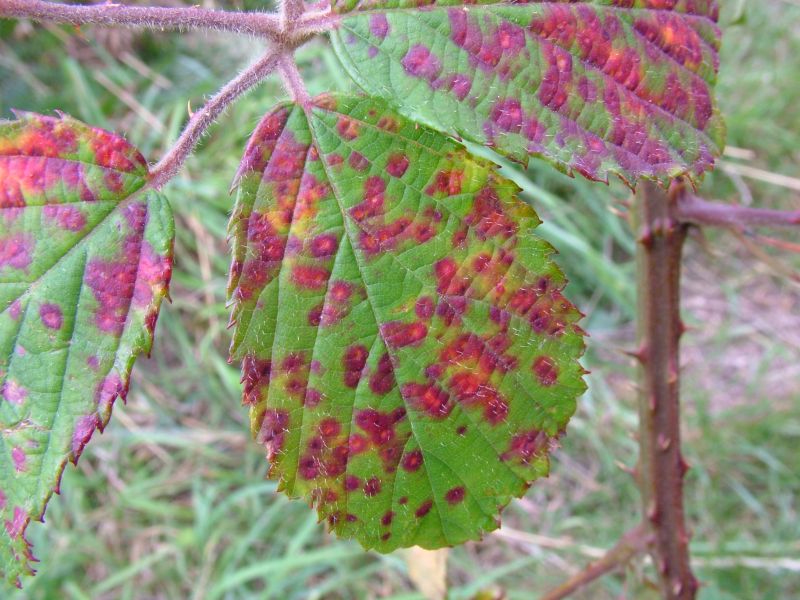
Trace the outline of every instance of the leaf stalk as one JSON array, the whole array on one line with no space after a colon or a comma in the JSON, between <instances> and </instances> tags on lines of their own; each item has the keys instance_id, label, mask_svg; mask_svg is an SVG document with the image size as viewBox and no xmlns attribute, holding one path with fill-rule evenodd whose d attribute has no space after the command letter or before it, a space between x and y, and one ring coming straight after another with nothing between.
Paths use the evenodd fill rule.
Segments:
<instances>
[{"instance_id":1,"label":"leaf stalk","mask_svg":"<svg viewBox=\"0 0 800 600\"><path fill-rule=\"evenodd\" d=\"M174 145L151 170L150 186L156 189L160 188L176 174L195 147L206 130L230 104L262 81L276 68L286 52L271 50L219 90L201 109L193 114L185 128Z\"/></svg>"},{"instance_id":2,"label":"leaf stalk","mask_svg":"<svg viewBox=\"0 0 800 600\"><path fill-rule=\"evenodd\" d=\"M750 227L777 227L800 226L800 210L788 211L741 206L709 201L692 194L687 193L680 196L677 207L677 216L681 222L702 226L715 226L730 227L740 230Z\"/></svg>"}]
</instances>

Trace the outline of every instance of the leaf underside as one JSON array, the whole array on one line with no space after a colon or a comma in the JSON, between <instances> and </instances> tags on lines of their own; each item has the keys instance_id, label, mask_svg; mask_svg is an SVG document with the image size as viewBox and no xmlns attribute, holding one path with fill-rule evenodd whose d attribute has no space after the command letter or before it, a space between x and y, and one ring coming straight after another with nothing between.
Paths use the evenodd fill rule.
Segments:
<instances>
[{"instance_id":1,"label":"leaf underside","mask_svg":"<svg viewBox=\"0 0 800 600\"><path fill-rule=\"evenodd\" d=\"M34 573L30 563L35 560L24 534L30 519L41 520L52 492L57 490L66 461L76 462L93 432L107 424L115 398L126 395L131 367L137 355L150 349L156 317L171 274L173 225L167 200L155 192L143 190L149 176L143 156L121 138L64 116L57 119L23 112L16 121L0 121L0 403L3 448L0 458L0 569L6 582L20 586L20 576Z\"/></svg>"},{"instance_id":2,"label":"leaf underside","mask_svg":"<svg viewBox=\"0 0 800 600\"><path fill-rule=\"evenodd\" d=\"M462 146L439 133L401 117L373 98L321 95L304 110L295 104L282 104L264 118L251 139L238 176L238 195L230 227L234 252L229 291L234 304L232 357L243 360L244 402L250 406L253 435L266 447L272 473L288 496L308 499L339 535L356 538L366 547L386 551L411 544L431 548L462 543L498 526L499 509L548 472L548 454L575 409L575 400L585 389L578 359L584 347L578 311L560 294L566 280L550 257L553 248L532 234L539 221L532 209L516 197L517 189L489 163L469 155Z\"/></svg>"},{"instance_id":3,"label":"leaf underside","mask_svg":"<svg viewBox=\"0 0 800 600\"><path fill-rule=\"evenodd\" d=\"M712 94L718 67L719 30L716 24L718 13L716 0L600 0L502 3L491 0L467 4L460 0L440 0L421 4L412 0L335 0L333 10L342 15L341 24L331 35L334 48L347 71L367 93L385 98L404 114L419 119L445 133L491 146L500 153L526 164L529 156L541 156L568 173L578 172L591 179L607 181L611 173L630 183L643 176L664 181L684 174L694 180L711 169L724 144L724 125Z\"/></svg>"}]
</instances>

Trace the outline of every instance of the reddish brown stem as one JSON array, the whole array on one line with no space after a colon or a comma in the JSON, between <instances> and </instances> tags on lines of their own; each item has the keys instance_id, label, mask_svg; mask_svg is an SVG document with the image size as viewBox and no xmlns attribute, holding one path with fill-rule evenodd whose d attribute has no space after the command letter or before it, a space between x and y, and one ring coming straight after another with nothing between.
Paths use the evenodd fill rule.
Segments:
<instances>
[{"instance_id":1,"label":"reddish brown stem","mask_svg":"<svg viewBox=\"0 0 800 600\"><path fill-rule=\"evenodd\" d=\"M680 315L680 280L682 252L688 225L679 221L678 201L686 192L683 183L675 182L668 192L649 182L642 182L639 187L634 210L634 227L637 232L638 348L636 355L642 366L639 399L639 433L640 455L637 473L646 524L652 536L650 551L658 573L660 589L664 600L690 600L696 597L698 583L691 570L689 554L689 539L683 509L683 480L688 467L681 453L680 440L679 344L684 328Z\"/></svg>"},{"instance_id":2,"label":"reddish brown stem","mask_svg":"<svg viewBox=\"0 0 800 600\"><path fill-rule=\"evenodd\" d=\"M708 201L694 195L687 193L680 196L676 210L679 221L699 225L735 227L740 228L762 226L776 227L800 225L800 211L786 211L748 207Z\"/></svg>"},{"instance_id":3,"label":"reddish brown stem","mask_svg":"<svg viewBox=\"0 0 800 600\"><path fill-rule=\"evenodd\" d=\"M635 556L640 553L646 548L648 540L648 529L644 525L640 525L623 535L614 547L609 550L603 557L594 562L559 586L542 596L539 600L560 600L569 596L599 578L625 565Z\"/></svg>"},{"instance_id":4,"label":"reddish brown stem","mask_svg":"<svg viewBox=\"0 0 800 600\"><path fill-rule=\"evenodd\" d=\"M267 77L277 66L283 54L277 51L270 51L228 83L199 110L193 114L187 125L174 145L154 167L151 171L151 187L158 189L175 175L196 146L204 132L229 105Z\"/></svg>"},{"instance_id":5,"label":"reddish brown stem","mask_svg":"<svg viewBox=\"0 0 800 600\"><path fill-rule=\"evenodd\" d=\"M292 99L305 109L309 108L311 102L310 97L293 57L289 55L285 55L281 59L278 66L286 89L292 97Z\"/></svg>"},{"instance_id":6,"label":"reddish brown stem","mask_svg":"<svg viewBox=\"0 0 800 600\"><path fill-rule=\"evenodd\" d=\"M0 0L0 16L6 17L25 18L77 25L92 24L107 26L120 26L171 29L213 29L268 37L275 40L280 39L281 31L278 15L256 12L236 12L206 9L195 7L163 7L129 6L117 4L71 5L39 0Z\"/></svg>"}]
</instances>

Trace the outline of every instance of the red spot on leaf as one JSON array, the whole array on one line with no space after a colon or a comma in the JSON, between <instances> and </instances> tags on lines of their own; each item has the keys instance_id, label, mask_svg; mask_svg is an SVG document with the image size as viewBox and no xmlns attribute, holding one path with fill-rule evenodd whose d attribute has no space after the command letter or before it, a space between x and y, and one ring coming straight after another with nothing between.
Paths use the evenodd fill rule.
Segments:
<instances>
[{"instance_id":1,"label":"red spot on leaf","mask_svg":"<svg viewBox=\"0 0 800 600\"><path fill-rule=\"evenodd\" d=\"M280 368L284 373L295 373L303 369L305 365L305 358L302 352L293 352L286 356L281 363Z\"/></svg>"},{"instance_id":2,"label":"red spot on leaf","mask_svg":"<svg viewBox=\"0 0 800 600\"><path fill-rule=\"evenodd\" d=\"M538 356L533 363L532 368L542 386L551 386L556 383L558 376L558 369L554 360L548 356Z\"/></svg>"},{"instance_id":3,"label":"red spot on leaf","mask_svg":"<svg viewBox=\"0 0 800 600\"><path fill-rule=\"evenodd\" d=\"M364 409L356 413L355 424L367 434L371 442L377 446L382 446L391 442L395 439L396 435L394 426L404 415L383 412L373 409Z\"/></svg>"},{"instance_id":4,"label":"red spot on leaf","mask_svg":"<svg viewBox=\"0 0 800 600\"><path fill-rule=\"evenodd\" d=\"M63 315L61 309L57 304L48 303L42 305L39 310L40 319L45 326L51 329L58 330L62 327L63 321Z\"/></svg>"},{"instance_id":5,"label":"red spot on leaf","mask_svg":"<svg viewBox=\"0 0 800 600\"><path fill-rule=\"evenodd\" d=\"M423 463L423 456L421 450L415 450L404 454L401 465L405 471L412 472L419 470Z\"/></svg>"},{"instance_id":6,"label":"red spot on leaf","mask_svg":"<svg viewBox=\"0 0 800 600\"><path fill-rule=\"evenodd\" d=\"M332 256L336 251L338 247L338 238L333 234L323 234L314 238L311 243L311 252L313 256L319 258Z\"/></svg>"},{"instance_id":7,"label":"red spot on leaf","mask_svg":"<svg viewBox=\"0 0 800 600\"><path fill-rule=\"evenodd\" d=\"M463 501L465 497L465 489L462 485L451 489L446 492L445 497L446 500L449 504L454 505L459 503Z\"/></svg>"},{"instance_id":8,"label":"red spot on leaf","mask_svg":"<svg viewBox=\"0 0 800 600\"><path fill-rule=\"evenodd\" d=\"M23 404L28 395L28 390L16 382L8 378L3 384L2 389L0 392L5 400L15 405L20 406Z\"/></svg>"},{"instance_id":9,"label":"red spot on leaf","mask_svg":"<svg viewBox=\"0 0 800 600\"><path fill-rule=\"evenodd\" d=\"M442 389L434 383L423 384L415 383L408 383L402 385L401 391L404 398L408 400L412 406L437 420L446 418L450 413L453 407L448 394Z\"/></svg>"},{"instance_id":10,"label":"red spot on leaf","mask_svg":"<svg viewBox=\"0 0 800 600\"><path fill-rule=\"evenodd\" d=\"M292 269L291 276L292 282L299 287L314 290L323 289L326 285L330 274L329 270L323 267L304 265L295 265Z\"/></svg>"},{"instance_id":11,"label":"red spot on leaf","mask_svg":"<svg viewBox=\"0 0 800 600\"><path fill-rule=\"evenodd\" d=\"M19 270L26 270L31 263L34 244L33 240L25 236L19 234L4 238L0 238L0 268L7 266Z\"/></svg>"},{"instance_id":12,"label":"red spot on leaf","mask_svg":"<svg viewBox=\"0 0 800 600\"><path fill-rule=\"evenodd\" d=\"M260 400L260 392L261 388L268 385L270 380L272 365L271 360L264 360L256 358L250 354L244 357L242 368L243 372L242 383L243 381L243 400L245 404L254 405Z\"/></svg>"},{"instance_id":13,"label":"red spot on leaf","mask_svg":"<svg viewBox=\"0 0 800 600\"><path fill-rule=\"evenodd\" d=\"M318 326L321 324L323 309L324 308L323 304L320 304L309 310L307 317L308 324L312 326Z\"/></svg>"},{"instance_id":14,"label":"red spot on leaf","mask_svg":"<svg viewBox=\"0 0 800 600\"><path fill-rule=\"evenodd\" d=\"M392 321L382 325L380 329L383 338L388 347L394 349L412 345L417 345L421 343L427 335L428 329L427 325L421 322L417 322L407 323L399 321Z\"/></svg>"},{"instance_id":15,"label":"red spot on leaf","mask_svg":"<svg viewBox=\"0 0 800 600\"><path fill-rule=\"evenodd\" d=\"M396 384L394 375L394 371L392 363L388 353L384 353L379 360L374 373L371 376L369 382L370 389L376 394L381 395L385 395L394 388Z\"/></svg>"},{"instance_id":16,"label":"red spot on leaf","mask_svg":"<svg viewBox=\"0 0 800 600\"><path fill-rule=\"evenodd\" d=\"M364 492L367 497L373 497L378 494L381 490L381 481L378 477L372 476L364 485Z\"/></svg>"},{"instance_id":17,"label":"red spot on leaf","mask_svg":"<svg viewBox=\"0 0 800 600\"><path fill-rule=\"evenodd\" d=\"M346 116L340 115L337 122L337 130L340 136L347 140L352 140L358 137L359 133L359 125L357 121Z\"/></svg>"},{"instance_id":18,"label":"red spot on leaf","mask_svg":"<svg viewBox=\"0 0 800 600\"><path fill-rule=\"evenodd\" d=\"M446 196L453 196L461 193L462 187L462 183L464 172L460 170L445 170L437 172L433 182L425 190L427 194L433 196L437 194L442 194Z\"/></svg>"},{"instance_id":19,"label":"red spot on leaf","mask_svg":"<svg viewBox=\"0 0 800 600\"><path fill-rule=\"evenodd\" d=\"M524 116L519 100L511 98L497 100L493 106L490 115L491 120L503 131L508 132L519 132L521 128Z\"/></svg>"},{"instance_id":20,"label":"red spot on leaf","mask_svg":"<svg viewBox=\"0 0 800 600\"><path fill-rule=\"evenodd\" d=\"M433 505L433 501L429 499L423 502L418 508L415 512L416 517L421 518L427 515L430 511Z\"/></svg>"},{"instance_id":21,"label":"red spot on leaf","mask_svg":"<svg viewBox=\"0 0 800 600\"><path fill-rule=\"evenodd\" d=\"M390 156L388 160L386 170L392 176L398 178L402 176L406 171L409 165L409 160L407 156L403 154L395 153Z\"/></svg>"},{"instance_id":22,"label":"red spot on leaf","mask_svg":"<svg viewBox=\"0 0 800 600\"><path fill-rule=\"evenodd\" d=\"M335 302L343 303L350 299L353 291L352 285L343 281L336 281L331 285L330 292L330 298Z\"/></svg>"},{"instance_id":23,"label":"red spot on leaf","mask_svg":"<svg viewBox=\"0 0 800 600\"><path fill-rule=\"evenodd\" d=\"M472 80L467 75L461 74L454 75L450 86L453 93L459 100L464 100L471 90Z\"/></svg>"},{"instance_id":24,"label":"red spot on leaf","mask_svg":"<svg viewBox=\"0 0 800 600\"><path fill-rule=\"evenodd\" d=\"M390 30L390 26L385 14L378 13L370 16L369 24L370 32L377 37L383 39L387 36Z\"/></svg>"},{"instance_id":25,"label":"red spot on leaf","mask_svg":"<svg viewBox=\"0 0 800 600\"><path fill-rule=\"evenodd\" d=\"M369 161L360 153L354 150L350 155L348 159L348 164L354 169L358 171L362 171L366 170L369 166Z\"/></svg>"},{"instance_id":26,"label":"red spot on leaf","mask_svg":"<svg viewBox=\"0 0 800 600\"><path fill-rule=\"evenodd\" d=\"M12 539L16 539L22 535L26 527L29 520L28 514L22 508L17 506L14 509L12 520L5 520L5 528L9 537Z\"/></svg>"},{"instance_id":27,"label":"red spot on leaf","mask_svg":"<svg viewBox=\"0 0 800 600\"><path fill-rule=\"evenodd\" d=\"M434 300L429 296L423 296L415 303L415 312L418 317L423 320L428 320L434 315Z\"/></svg>"},{"instance_id":28,"label":"red spot on leaf","mask_svg":"<svg viewBox=\"0 0 800 600\"><path fill-rule=\"evenodd\" d=\"M273 461L277 454L281 452L285 439L285 434L288 430L289 424L289 415L288 411L280 409L267 409L264 414L258 436L258 441L266 447L268 460Z\"/></svg>"},{"instance_id":29,"label":"red spot on leaf","mask_svg":"<svg viewBox=\"0 0 800 600\"><path fill-rule=\"evenodd\" d=\"M441 72L442 68L441 62L425 45L417 44L410 48L401 61L404 68L409 75L427 80L431 82L435 80Z\"/></svg>"},{"instance_id":30,"label":"red spot on leaf","mask_svg":"<svg viewBox=\"0 0 800 600\"><path fill-rule=\"evenodd\" d=\"M312 456L307 455L300 458L298 462L298 473L302 479L312 480L318 477L319 475L320 466L318 460Z\"/></svg>"},{"instance_id":31,"label":"red spot on leaf","mask_svg":"<svg viewBox=\"0 0 800 600\"><path fill-rule=\"evenodd\" d=\"M46 205L43 210L43 213L46 218L53 221L61 228L66 230L75 232L80 231L86 226L86 217L77 207L68 205Z\"/></svg>"},{"instance_id":32,"label":"red spot on leaf","mask_svg":"<svg viewBox=\"0 0 800 600\"><path fill-rule=\"evenodd\" d=\"M318 428L320 435L324 438L329 438L337 436L341 431L341 425L336 419L332 418L325 418L319 424Z\"/></svg>"},{"instance_id":33,"label":"red spot on leaf","mask_svg":"<svg viewBox=\"0 0 800 600\"><path fill-rule=\"evenodd\" d=\"M72 461L76 463L86 445L89 441L96 428L101 425L99 417L95 414L90 414L77 418L71 444L72 456Z\"/></svg>"},{"instance_id":34,"label":"red spot on leaf","mask_svg":"<svg viewBox=\"0 0 800 600\"><path fill-rule=\"evenodd\" d=\"M465 222L473 226L481 239L498 236L509 238L517 233L517 224L505 212L495 189L488 187L480 191L477 195L470 214L465 218Z\"/></svg>"},{"instance_id":35,"label":"red spot on leaf","mask_svg":"<svg viewBox=\"0 0 800 600\"><path fill-rule=\"evenodd\" d=\"M468 287L468 282L461 281L452 287L456 289L451 289L451 284L457 272L458 268L454 259L448 257L437 261L434 265L434 271L437 281L437 291L441 294L463 295L463 291Z\"/></svg>"},{"instance_id":36,"label":"red spot on leaf","mask_svg":"<svg viewBox=\"0 0 800 600\"><path fill-rule=\"evenodd\" d=\"M384 194L386 183L381 177L375 176L370 176L365 183L364 190L365 200L359 204L353 207L350 211L352 218L359 222L365 221L366 219L377 216L383 213L384 207Z\"/></svg>"},{"instance_id":37,"label":"red spot on leaf","mask_svg":"<svg viewBox=\"0 0 800 600\"><path fill-rule=\"evenodd\" d=\"M22 449L18 447L13 447L11 454L12 460L14 467L17 472L21 472L25 471L27 467L26 463L27 457L25 453Z\"/></svg>"},{"instance_id":38,"label":"red spot on leaf","mask_svg":"<svg viewBox=\"0 0 800 600\"><path fill-rule=\"evenodd\" d=\"M520 27L504 20L495 32L495 39L497 44L504 52L512 55L516 54L525 47L526 43L524 30Z\"/></svg>"},{"instance_id":39,"label":"red spot on leaf","mask_svg":"<svg viewBox=\"0 0 800 600\"><path fill-rule=\"evenodd\" d=\"M463 372L453 375L448 384L449 389L453 391L458 401L467 406L477 404L482 406L484 410L484 416L490 424L497 425L507 417L508 411L508 404L494 387L489 384L485 376L474 373Z\"/></svg>"},{"instance_id":40,"label":"red spot on leaf","mask_svg":"<svg viewBox=\"0 0 800 600\"><path fill-rule=\"evenodd\" d=\"M510 443L509 448L501 457L504 460L515 458L524 464L528 464L532 458L540 455L545 449L549 441L548 436L543 432L534 429L530 431L519 434L513 437Z\"/></svg>"},{"instance_id":41,"label":"red spot on leaf","mask_svg":"<svg viewBox=\"0 0 800 600\"><path fill-rule=\"evenodd\" d=\"M355 345L347 349L343 358L344 372L344 382L347 387L356 388L360 379L369 354L368 349L362 345Z\"/></svg>"}]
</instances>

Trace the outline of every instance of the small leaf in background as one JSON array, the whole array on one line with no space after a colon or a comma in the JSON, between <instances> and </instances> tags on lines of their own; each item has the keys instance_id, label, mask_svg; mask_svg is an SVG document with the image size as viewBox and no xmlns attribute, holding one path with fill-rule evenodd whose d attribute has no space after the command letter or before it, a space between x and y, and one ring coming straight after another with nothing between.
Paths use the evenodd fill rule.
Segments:
<instances>
[{"instance_id":1,"label":"small leaf in background","mask_svg":"<svg viewBox=\"0 0 800 600\"><path fill-rule=\"evenodd\" d=\"M367 93L385 98L405 114L420 119L446 133L492 146L499 152L525 164L529 156L541 156L570 173L576 171L592 179L606 180L611 172L632 183L642 176L666 180L686 173L694 179L710 169L724 142L724 126L713 97L720 34L716 24L718 10L716 0L588 0L573 2L504 3L491 0L466 4L458 0L437 0L420 7L412 0L335 0L334 11L344 15L338 29L331 34L336 53L351 76Z\"/></svg>"},{"instance_id":2,"label":"small leaf in background","mask_svg":"<svg viewBox=\"0 0 800 600\"><path fill-rule=\"evenodd\" d=\"M253 433L267 450L272 473L288 496L308 498L336 532L382 552L413 545L436 548L475 539L499 525L499 510L549 470L548 454L575 410L575 400L585 389L578 359L584 347L578 311L561 295L566 279L551 259L552 247L531 233L540 222L531 208L517 198L514 184L500 176L492 163L470 156L462 146L439 133L397 115L376 99L323 95L305 110L293 104L280 105L263 119L251 139L238 176L238 197L230 226L234 252L229 291L234 304L232 357L243 360L244 401L250 408Z\"/></svg>"},{"instance_id":3,"label":"small leaf in background","mask_svg":"<svg viewBox=\"0 0 800 600\"><path fill-rule=\"evenodd\" d=\"M130 371L136 356L150 350L157 314L171 275L173 226L169 204L159 193L144 190L149 175L142 155L121 138L64 116L56 118L24 113L15 121L0 121L0 418L3 446L0 462L0 570L5 581L20 586L20 576L32 573L33 554L24 534L31 519L43 519L46 503L58 485L66 461L76 462L95 429L106 426L115 399L127 393Z\"/></svg>"}]
</instances>

